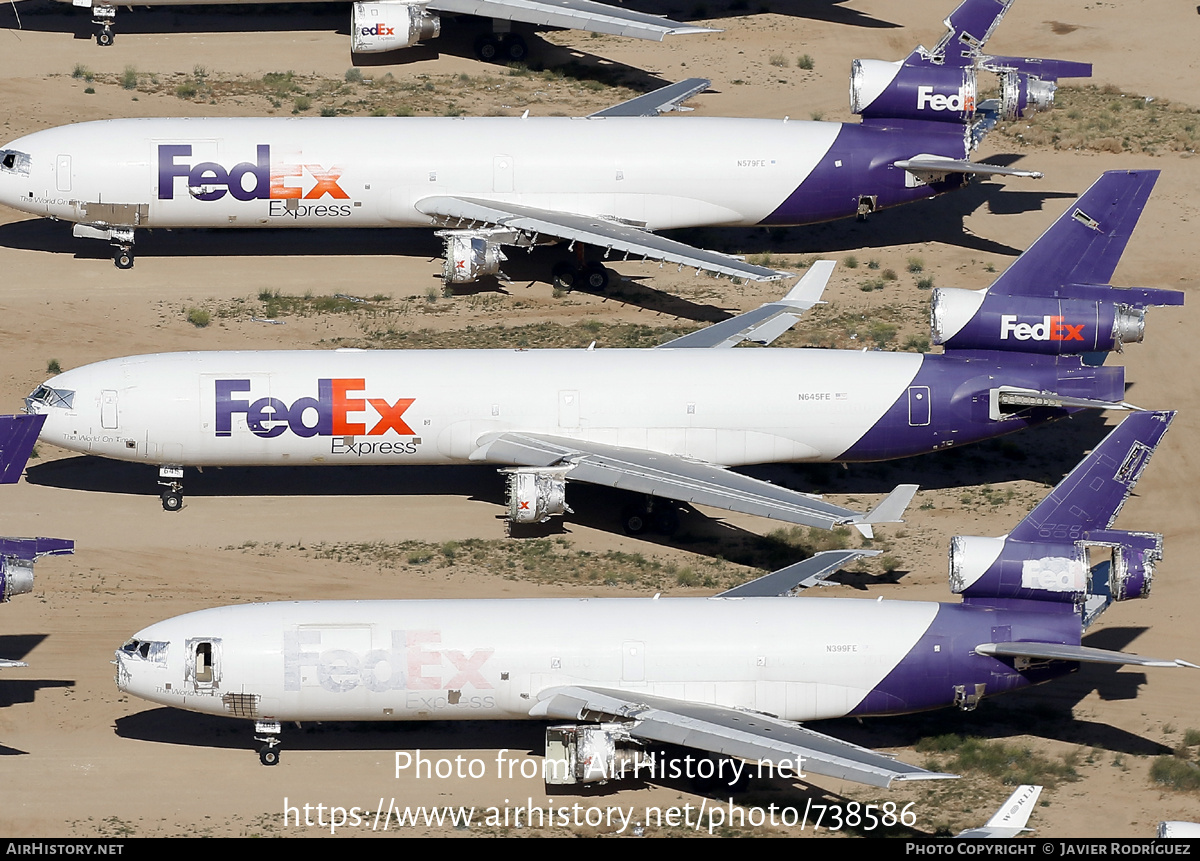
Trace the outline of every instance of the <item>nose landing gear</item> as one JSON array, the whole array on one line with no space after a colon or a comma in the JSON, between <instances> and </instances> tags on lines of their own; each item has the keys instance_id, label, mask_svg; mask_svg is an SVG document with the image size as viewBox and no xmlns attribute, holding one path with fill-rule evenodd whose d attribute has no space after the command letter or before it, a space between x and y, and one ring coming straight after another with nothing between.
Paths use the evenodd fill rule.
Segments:
<instances>
[{"instance_id":1,"label":"nose landing gear","mask_svg":"<svg viewBox=\"0 0 1200 861\"><path fill-rule=\"evenodd\" d=\"M159 470L159 486L165 488L159 493L164 511L173 512L181 510L183 503L182 485L183 471L182 467L162 466Z\"/></svg>"},{"instance_id":2,"label":"nose landing gear","mask_svg":"<svg viewBox=\"0 0 1200 861\"><path fill-rule=\"evenodd\" d=\"M255 740L263 743L258 752L261 764L265 766L273 766L278 764L280 759L281 733L281 726L279 722L264 722L260 721L255 723L255 732L262 735L255 735Z\"/></svg>"},{"instance_id":3,"label":"nose landing gear","mask_svg":"<svg viewBox=\"0 0 1200 861\"><path fill-rule=\"evenodd\" d=\"M96 35L98 45L105 47L113 45L114 39L114 26L117 6L101 3L93 5L93 24L100 28Z\"/></svg>"}]
</instances>

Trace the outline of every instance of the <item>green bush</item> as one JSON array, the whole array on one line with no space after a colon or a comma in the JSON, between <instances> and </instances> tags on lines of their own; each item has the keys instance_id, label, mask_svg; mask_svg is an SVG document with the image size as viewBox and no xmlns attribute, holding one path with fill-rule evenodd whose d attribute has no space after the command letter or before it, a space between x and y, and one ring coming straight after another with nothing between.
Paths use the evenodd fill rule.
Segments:
<instances>
[{"instance_id":1,"label":"green bush","mask_svg":"<svg viewBox=\"0 0 1200 861\"><path fill-rule=\"evenodd\" d=\"M199 308L192 307L187 312L187 321L197 328L203 328L208 326L211 321L211 315L209 311Z\"/></svg>"},{"instance_id":2,"label":"green bush","mask_svg":"<svg viewBox=\"0 0 1200 861\"><path fill-rule=\"evenodd\" d=\"M815 65L814 59L809 54L804 54L798 58L797 65L801 70L810 71L814 69Z\"/></svg>"}]
</instances>

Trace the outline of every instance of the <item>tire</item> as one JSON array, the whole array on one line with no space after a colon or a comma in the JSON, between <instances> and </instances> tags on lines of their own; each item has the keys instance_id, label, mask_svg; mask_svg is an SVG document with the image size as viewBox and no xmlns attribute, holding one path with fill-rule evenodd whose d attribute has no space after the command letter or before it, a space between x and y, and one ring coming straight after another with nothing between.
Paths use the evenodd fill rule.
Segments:
<instances>
[{"instance_id":1,"label":"tire","mask_svg":"<svg viewBox=\"0 0 1200 861\"><path fill-rule=\"evenodd\" d=\"M512 34L504 39L501 44L501 49L504 56L508 62L518 63L524 61L528 55L528 48L524 39L520 35Z\"/></svg>"},{"instance_id":2,"label":"tire","mask_svg":"<svg viewBox=\"0 0 1200 861\"><path fill-rule=\"evenodd\" d=\"M106 47L112 45L114 41L114 35L112 31L106 27L97 34L97 45Z\"/></svg>"},{"instance_id":3,"label":"tire","mask_svg":"<svg viewBox=\"0 0 1200 861\"><path fill-rule=\"evenodd\" d=\"M182 494L174 491L167 491L161 494L162 507L165 511L172 512L178 512L183 506L183 498Z\"/></svg>"},{"instance_id":4,"label":"tire","mask_svg":"<svg viewBox=\"0 0 1200 861\"><path fill-rule=\"evenodd\" d=\"M117 268L123 270L127 270L132 268L134 264L134 255L132 251L128 250L118 250L114 255L114 263Z\"/></svg>"},{"instance_id":5,"label":"tire","mask_svg":"<svg viewBox=\"0 0 1200 861\"><path fill-rule=\"evenodd\" d=\"M609 271L601 264L594 263L586 265L582 273L582 277L583 285L589 290L595 292L604 292L609 284Z\"/></svg>"},{"instance_id":6,"label":"tire","mask_svg":"<svg viewBox=\"0 0 1200 861\"><path fill-rule=\"evenodd\" d=\"M280 755L278 751L273 748L268 749L259 750L259 756L261 764L265 766L274 766L278 764L280 759Z\"/></svg>"},{"instance_id":7,"label":"tire","mask_svg":"<svg viewBox=\"0 0 1200 861\"><path fill-rule=\"evenodd\" d=\"M625 533L632 536L640 535L647 531L650 525L650 517L643 506L637 505L624 508L621 516L622 526Z\"/></svg>"},{"instance_id":8,"label":"tire","mask_svg":"<svg viewBox=\"0 0 1200 861\"><path fill-rule=\"evenodd\" d=\"M492 35L483 35L476 40L474 48L477 58L484 62L495 63L501 56L501 46L499 41Z\"/></svg>"},{"instance_id":9,"label":"tire","mask_svg":"<svg viewBox=\"0 0 1200 861\"><path fill-rule=\"evenodd\" d=\"M574 289L578 284L580 280L580 274L578 269L572 264L568 262L560 262L553 267L551 278L553 286L557 288L568 290Z\"/></svg>"}]
</instances>

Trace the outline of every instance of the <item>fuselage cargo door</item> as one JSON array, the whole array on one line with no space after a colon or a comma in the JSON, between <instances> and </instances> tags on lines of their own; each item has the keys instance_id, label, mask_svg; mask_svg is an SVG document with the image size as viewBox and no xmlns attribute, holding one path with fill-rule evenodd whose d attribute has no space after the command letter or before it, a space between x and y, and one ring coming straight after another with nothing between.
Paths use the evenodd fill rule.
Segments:
<instances>
[{"instance_id":1,"label":"fuselage cargo door","mask_svg":"<svg viewBox=\"0 0 1200 861\"><path fill-rule=\"evenodd\" d=\"M931 422L930 388L926 386L911 386L908 391L909 405L909 426L920 427L928 426Z\"/></svg>"}]
</instances>

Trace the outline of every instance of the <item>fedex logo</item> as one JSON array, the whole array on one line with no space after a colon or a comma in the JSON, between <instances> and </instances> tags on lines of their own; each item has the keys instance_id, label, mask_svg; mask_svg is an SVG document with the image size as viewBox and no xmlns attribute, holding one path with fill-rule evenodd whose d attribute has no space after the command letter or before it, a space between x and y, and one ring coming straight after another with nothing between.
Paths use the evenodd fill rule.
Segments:
<instances>
[{"instance_id":1,"label":"fedex logo","mask_svg":"<svg viewBox=\"0 0 1200 861\"><path fill-rule=\"evenodd\" d=\"M395 29L384 24L380 23L370 27L365 27L361 28L360 35L367 36L395 36Z\"/></svg>"},{"instance_id":2,"label":"fedex logo","mask_svg":"<svg viewBox=\"0 0 1200 861\"><path fill-rule=\"evenodd\" d=\"M390 647L361 652L341 648L319 649L323 638L320 630L302 628L284 633L284 691L299 691L305 686L315 685L334 693L344 693L363 685L373 692L436 690L458 691L469 686L479 690L489 690L493 687L482 674L482 667L495 652L490 647L466 652L440 648L441 632L434 630L394 630L390 632ZM304 673L309 668L315 671L315 678Z\"/></svg>"},{"instance_id":3,"label":"fedex logo","mask_svg":"<svg viewBox=\"0 0 1200 861\"><path fill-rule=\"evenodd\" d=\"M385 399L354 397L365 390L365 379L336 378L317 380L318 397L302 397L289 404L270 396L254 400L238 398L239 393L251 391L251 382L247 379L219 380L215 381L215 436L232 437L233 415L243 414L250 431L261 438L275 438L288 430L303 438L318 436L379 436L391 431L399 435L414 436L414 432L402 417L415 399L402 397L391 403ZM373 419L368 430L367 418Z\"/></svg>"},{"instance_id":4,"label":"fedex logo","mask_svg":"<svg viewBox=\"0 0 1200 861\"><path fill-rule=\"evenodd\" d=\"M935 94L933 86L918 86L917 91L917 109L922 110L927 108L935 111L947 111L973 113L975 109L975 98L973 94L965 94L962 89L950 95Z\"/></svg>"},{"instance_id":5,"label":"fedex logo","mask_svg":"<svg viewBox=\"0 0 1200 861\"><path fill-rule=\"evenodd\" d=\"M343 171L341 167L325 168L320 165L272 165L270 145L257 144L255 162L242 162L229 169L215 162L190 163L193 147L189 144L167 145L158 145L158 199L163 200L174 199L175 178L185 178L187 186L197 200L214 201L229 195L240 201L264 199L318 199L326 195L338 199L349 199L349 195L337 184ZM306 194L303 187L306 172L313 182Z\"/></svg>"},{"instance_id":6,"label":"fedex logo","mask_svg":"<svg viewBox=\"0 0 1200 861\"><path fill-rule=\"evenodd\" d=\"M1010 335L1016 340L1057 341L1085 341L1082 332L1085 324L1072 325L1066 324L1064 316L1044 316L1041 323L1033 324L1017 322L1017 315L1001 315L1001 327L1000 336L1001 340L1007 340Z\"/></svg>"}]
</instances>

